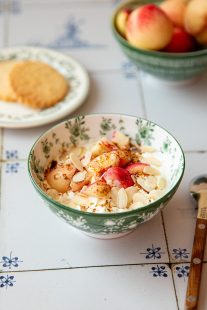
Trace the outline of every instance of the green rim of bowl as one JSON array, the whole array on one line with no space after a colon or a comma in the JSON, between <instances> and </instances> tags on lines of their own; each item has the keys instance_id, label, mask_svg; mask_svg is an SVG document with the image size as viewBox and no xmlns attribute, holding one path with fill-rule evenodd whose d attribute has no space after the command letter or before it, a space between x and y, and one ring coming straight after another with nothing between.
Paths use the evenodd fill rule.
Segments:
<instances>
[{"instance_id":1,"label":"green rim of bowl","mask_svg":"<svg viewBox=\"0 0 207 310\"><path fill-rule=\"evenodd\" d=\"M147 3L146 4L154 2L150 0L144 0L138 1L140 0L137 0L133 1L128 1L124 3L123 3L119 6L117 8L112 16L112 22L111 20L112 28L113 32L118 41L123 45L132 51L137 52L144 55L152 56L156 56L160 58L173 59L171 58L177 59L184 58L188 58L188 59L200 56L206 56L207 54L207 50L206 48L199 50L190 52L180 53L170 53L162 51L148 50L140 49L135 47L128 43L128 41L121 35L117 29L116 25L116 21L117 15L121 9L132 6L137 5L138 7L139 3L141 5L145 3ZM157 3L162 2L162 1L153 1L155 2Z\"/></svg>"},{"instance_id":2,"label":"green rim of bowl","mask_svg":"<svg viewBox=\"0 0 207 310\"><path fill-rule=\"evenodd\" d=\"M174 192L175 192L179 185L182 179L185 169L185 156L181 146L175 137L170 133L166 129L152 121L149 122L162 129L172 137L178 145L181 151L183 159L183 168L179 178L176 183L165 195L158 199L154 202L147 205L134 210L127 211L119 213L93 213L81 211L68 206L65 206L54 200L43 191L39 186L34 179L32 175L30 163L32 153L36 145L42 137L60 125L65 123L65 121L62 121L44 132L37 138L32 147L29 153L27 164L28 171L30 179L32 183L37 191L45 200L59 208L68 211L68 210L79 215L83 215L99 217L108 217L110 214L110 217L114 217L131 214L130 215L136 214L139 211L145 211L149 210L158 204L161 204L163 200L169 196ZM98 116L107 115L116 116L129 117L136 118L136 116L126 114L114 113L95 113L93 114L87 114L83 115L84 117L93 116ZM141 117L137 117L140 119L146 121L150 121ZM67 119L73 119L73 117Z\"/></svg>"}]
</instances>

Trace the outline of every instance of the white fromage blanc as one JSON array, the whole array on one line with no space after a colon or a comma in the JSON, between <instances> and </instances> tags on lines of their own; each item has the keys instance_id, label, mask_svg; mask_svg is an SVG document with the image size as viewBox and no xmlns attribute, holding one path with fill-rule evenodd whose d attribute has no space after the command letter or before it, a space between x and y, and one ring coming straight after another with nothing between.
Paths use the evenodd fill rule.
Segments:
<instances>
[{"instance_id":1,"label":"white fromage blanc","mask_svg":"<svg viewBox=\"0 0 207 310\"><path fill-rule=\"evenodd\" d=\"M45 180L43 183L43 188L52 199L56 200L64 205L84 212L97 213L116 213L128 211L143 207L155 201L161 197L166 193L167 184L167 180L162 174L162 154L158 154L157 150L151 146L146 146L138 145L129 137L120 132L114 132L112 139L106 138L102 138L94 143L73 147L67 155L61 155L56 160L56 164L50 164L51 168L47 169Z\"/></svg>"}]
</instances>

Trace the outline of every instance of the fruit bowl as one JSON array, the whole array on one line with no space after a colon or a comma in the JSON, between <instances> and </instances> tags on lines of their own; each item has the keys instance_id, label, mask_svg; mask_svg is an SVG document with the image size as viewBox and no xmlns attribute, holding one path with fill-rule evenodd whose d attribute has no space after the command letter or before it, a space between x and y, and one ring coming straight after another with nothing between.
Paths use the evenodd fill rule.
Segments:
<instances>
[{"instance_id":1,"label":"fruit bowl","mask_svg":"<svg viewBox=\"0 0 207 310\"><path fill-rule=\"evenodd\" d=\"M207 71L207 48L201 48L201 47L197 50L191 52L177 53L171 53L162 51L148 50L135 47L130 44L120 33L117 28L116 22L118 14L121 10L130 8L133 9L139 6L144 5L149 3L153 3L159 5L162 1L154 0L138 0L136 1L129 1L123 4L116 9L113 15L112 22L112 28L114 36L119 45L124 53L137 67L137 68L154 76L164 80L175 81L182 81L191 80L197 77L203 73Z\"/></svg>"},{"instance_id":2,"label":"fruit bowl","mask_svg":"<svg viewBox=\"0 0 207 310\"><path fill-rule=\"evenodd\" d=\"M161 127L152 122L138 117L115 114L99 114L93 115L80 116L76 118L70 119L55 126L50 129L37 140L31 150L28 159L28 167L29 173L32 183L38 194L49 208L55 213L57 217L64 219L68 224L91 236L99 238L113 238L120 237L132 231L139 225L151 219L162 209L175 193L181 181L184 171L184 155L180 146L173 136ZM162 170L167 179L167 186L165 192L156 200L142 207L128 211L101 213L86 212L75 209L69 205L65 205L52 198L44 189L43 183L48 166L61 152L70 153L71 146L83 143L90 143L90 140L96 140L102 137L110 137L115 130L119 130L129 137L133 139L139 144L155 148L159 153L162 160Z\"/></svg>"}]
</instances>

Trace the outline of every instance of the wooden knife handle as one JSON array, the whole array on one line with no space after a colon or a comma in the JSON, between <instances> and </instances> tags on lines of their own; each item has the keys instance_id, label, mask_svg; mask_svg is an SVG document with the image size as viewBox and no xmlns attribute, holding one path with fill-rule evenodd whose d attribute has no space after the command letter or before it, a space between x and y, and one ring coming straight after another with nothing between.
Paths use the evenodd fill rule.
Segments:
<instances>
[{"instance_id":1,"label":"wooden knife handle","mask_svg":"<svg viewBox=\"0 0 207 310\"><path fill-rule=\"evenodd\" d=\"M197 309L199 293L201 278L202 265L205 247L206 238L207 226L207 220L205 219L197 218L193 246L192 253L188 283L186 295L186 309L190 310Z\"/></svg>"}]
</instances>

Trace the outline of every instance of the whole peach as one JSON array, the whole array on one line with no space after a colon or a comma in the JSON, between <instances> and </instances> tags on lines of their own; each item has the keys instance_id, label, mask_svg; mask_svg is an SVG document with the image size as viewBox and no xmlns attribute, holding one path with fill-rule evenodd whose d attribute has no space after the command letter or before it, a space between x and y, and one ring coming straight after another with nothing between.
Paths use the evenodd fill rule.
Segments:
<instances>
[{"instance_id":1,"label":"whole peach","mask_svg":"<svg viewBox=\"0 0 207 310\"><path fill-rule=\"evenodd\" d=\"M126 24L129 16L132 10L129 8L125 8L123 9L117 14L116 21L116 25L117 29L120 33L121 35L125 36L125 34Z\"/></svg>"},{"instance_id":2,"label":"whole peach","mask_svg":"<svg viewBox=\"0 0 207 310\"><path fill-rule=\"evenodd\" d=\"M198 43L201 43L199 44L203 45L207 46L207 26L203 31L196 36L195 37Z\"/></svg>"},{"instance_id":3,"label":"whole peach","mask_svg":"<svg viewBox=\"0 0 207 310\"><path fill-rule=\"evenodd\" d=\"M204 32L207 31L207 1L205 0L191 0L187 6L186 9L184 19L184 23L186 31L195 36L199 35Z\"/></svg>"},{"instance_id":4,"label":"whole peach","mask_svg":"<svg viewBox=\"0 0 207 310\"><path fill-rule=\"evenodd\" d=\"M172 38L169 44L165 47L164 51L174 53L178 53L189 52L194 50L196 45L195 42L194 38L189 34L182 28L174 27Z\"/></svg>"},{"instance_id":5,"label":"whole peach","mask_svg":"<svg viewBox=\"0 0 207 310\"><path fill-rule=\"evenodd\" d=\"M184 27L184 17L187 1L188 0L164 0L166 1L162 2L160 6L161 8L171 20L175 26L182 27Z\"/></svg>"},{"instance_id":6,"label":"whole peach","mask_svg":"<svg viewBox=\"0 0 207 310\"><path fill-rule=\"evenodd\" d=\"M173 28L172 23L165 13L157 6L153 4L148 4L139 7L134 10L130 15L127 22L126 29L126 37L129 42L134 46L138 48L152 50L156 50L163 49L170 41L172 36Z\"/></svg>"}]
</instances>

